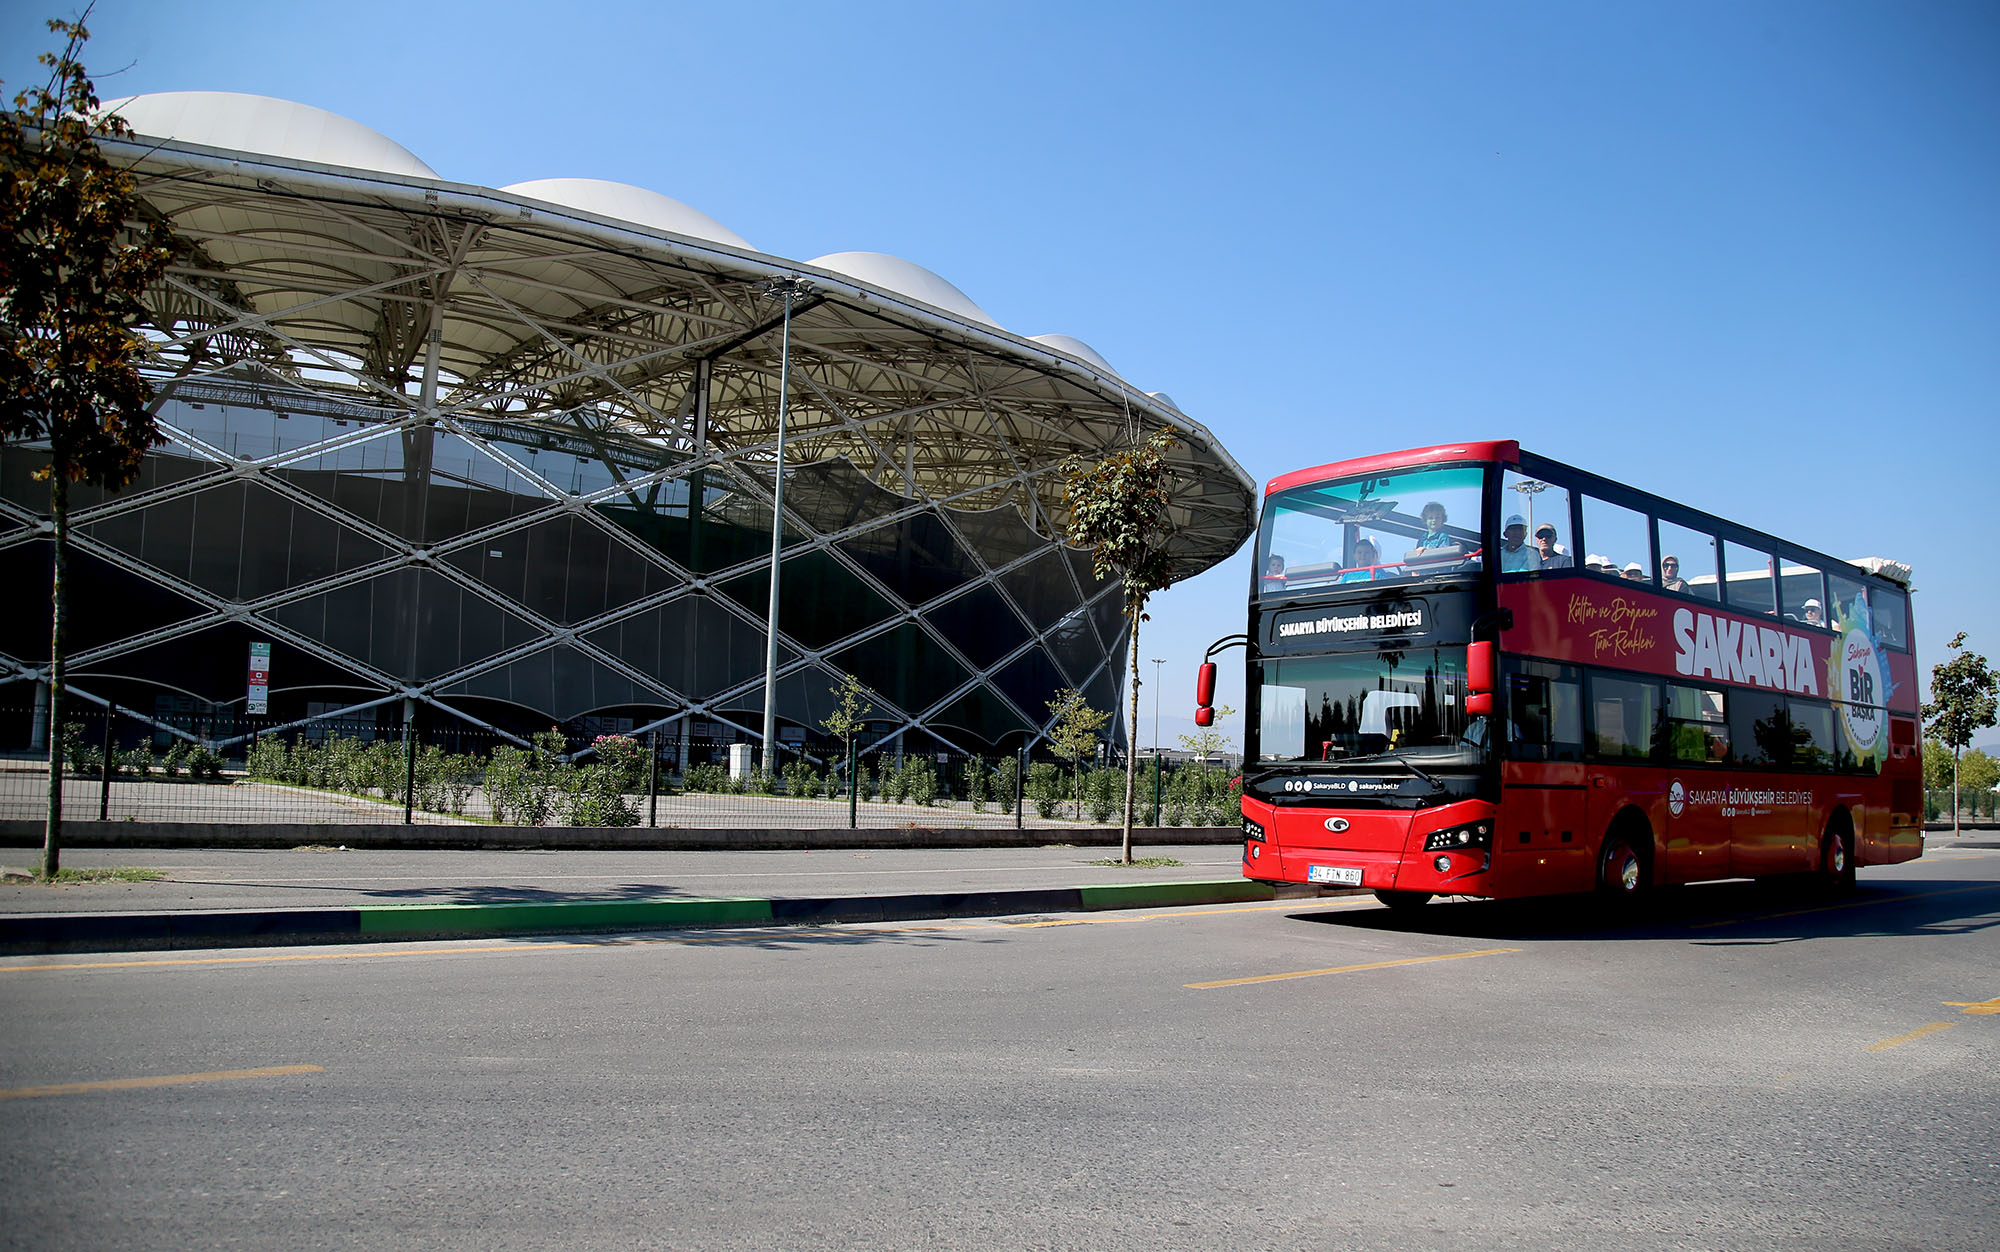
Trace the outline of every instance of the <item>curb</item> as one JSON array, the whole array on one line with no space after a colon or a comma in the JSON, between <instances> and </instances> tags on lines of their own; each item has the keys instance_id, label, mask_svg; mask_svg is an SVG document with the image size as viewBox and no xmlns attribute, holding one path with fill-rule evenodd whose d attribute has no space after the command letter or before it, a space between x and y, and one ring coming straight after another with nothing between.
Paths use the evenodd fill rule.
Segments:
<instances>
[{"instance_id":1,"label":"curb","mask_svg":"<svg viewBox=\"0 0 2000 1252\"><path fill-rule=\"evenodd\" d=\"M63 847L101 849L182 848L237 848L282 849L319 844L378 850L555 850L698 851L986 848L1035 848L1058 844L1086 847L1116 847L1123 841L1119 826L967 827L910 825L878 828L514 827L480 825L322 824L88 821L64 822ZM1134 827L1134 846L1240 844L1241 830L1233 827ZM0 847L42 847L45 823L22 819L0 819Z\"/></svg>"},{"instance_id":2,"label":"curb","mask_svg":"<svg viewBox=\"0 0 2000 1252\"><path fill-rule=\"evenodd\" d=\"M142 948L291 945L484 938L623 930L909 921L1270 901L1281 896L1268 884L1236 879L971 892L799 898L667 898L636 900L413 904L330 909L0 916L0 954L118 951Z\"/></svg>"}]
</instances>

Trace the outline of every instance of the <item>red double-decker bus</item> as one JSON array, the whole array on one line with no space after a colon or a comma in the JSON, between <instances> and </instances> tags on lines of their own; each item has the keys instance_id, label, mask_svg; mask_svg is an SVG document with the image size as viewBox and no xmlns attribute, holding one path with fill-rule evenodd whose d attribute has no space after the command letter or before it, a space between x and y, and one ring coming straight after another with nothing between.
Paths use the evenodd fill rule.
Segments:
<instances>
[{"instance_id":1,"label":"red double-decker bus","mask_svg":"<svg viewBox=\"0 0 2000 1252\"><path fill-rule=\"evenodd\" d=\"M1907 566L1878 559L1844 561L1497 441L1417 449L1301 470L1270 482L1258 536L1248 621L1243 873L1259 881L1368 887L1390 906L1419 905L1440 894L1499 898L1595 890L1628 897L1655 885L1727 878L1817 874L1832 887L1851 885L1856 866L1904 861L1921 855L1921 764ZM1197 720L1212 700L1214 663L1203 663Z\"/></svg>"}]
</instances>

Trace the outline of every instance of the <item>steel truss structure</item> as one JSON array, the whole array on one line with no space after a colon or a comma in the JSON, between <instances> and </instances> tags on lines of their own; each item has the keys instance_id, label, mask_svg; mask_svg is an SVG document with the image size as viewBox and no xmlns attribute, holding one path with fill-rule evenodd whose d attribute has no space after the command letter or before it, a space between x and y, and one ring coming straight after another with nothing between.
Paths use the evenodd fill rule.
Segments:
<instances>
[{"instance_id":1,"label":"steel truss structure","mask_svg":"<svg viewBox=\"0 0 2000 1252\"><path fill-rule=\"evenodd\" d=\"M1130 446L1160 424L1182 437L1172 459L1175 562L1185 576L1227 557L1252 530L1254 485L1205 428L1103 366L844 273L497 190L171 141L114 143L131 162L146 203L189 244L153 299L152 362L165 443L126 493L72 492L79 614L70 674L85 701L112 701L176 733L225 741L242 734L243 656L253 639L274 644L272 714L284 725L395 716L402 705L509 736L597 715L637 731L753 736L764 701L762 654L778 426L780 278L807 280L791 316L778 709L789 727L815 727L845 672L868 684L877 737L979 751L1038 738L1056 688L1077 686L1100 708L1117 707L1124 631L1119 592L1062 543L1061 463ZM46 583L46 490L29 479L47 455L31 445L0 449L0 565L20 588ZM31 611L0 631L0 698L47 679L46 625Z\"/></svg>"}]
</instances>

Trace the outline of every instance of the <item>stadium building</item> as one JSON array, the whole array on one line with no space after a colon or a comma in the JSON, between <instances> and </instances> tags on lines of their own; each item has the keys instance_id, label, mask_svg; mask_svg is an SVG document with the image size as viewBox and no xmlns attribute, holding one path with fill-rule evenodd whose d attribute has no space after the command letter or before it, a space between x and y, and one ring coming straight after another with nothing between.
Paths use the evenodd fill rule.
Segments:
<instances>
[{"instance_id":1,"label":"stadium building","mask_svg":"<svg viewBox=\"0 0 2000 1252\"><path fill-rule=\"evenodd\" d=\"M1097 708L1119 707L1124 637L1119 588L1093 577L1088 556L1061 544L1061 461L1101 456L1167 424L1182 438L1171 458L1177 571L1188 576L1227 557L1253 529L1254 484L1208 431L1069 336L1012 334L939 275L890 255L848 251L800 263L766 254L694 208L640 187L560 178L491 189L450 182L384 135L315 108L260 97L191 91L114 101L137 135L105 146L132 166L147 208L171 222L186 246L150 305L161 444L125 492L73 491L71 690L218 743L271 726L393 733L412 708L421 726L520 736L559 722L573 735L655 729L694 752L762 735L774 499L783 494L776 697L780 742L816 741L842 674L859 676L874 707L871 741L987 753L1037 740L1057 689L1079 687ZM25 729L48 676L45 588L51 564L43 447L0 448L0 568L21 599L0 621L0 702ZM247 703L251 646L269 648L267 707Z\"/></svg>"}]
</instances>

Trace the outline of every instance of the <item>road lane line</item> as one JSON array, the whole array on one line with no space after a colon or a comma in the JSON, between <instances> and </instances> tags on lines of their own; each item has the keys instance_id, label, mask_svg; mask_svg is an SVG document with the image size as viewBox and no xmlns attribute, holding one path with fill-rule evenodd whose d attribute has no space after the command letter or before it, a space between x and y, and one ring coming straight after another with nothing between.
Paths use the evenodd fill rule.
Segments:
<instances>
[{"instance_id":1,"label":"road lane line","mask_svg":"<svg viewBox=\"0 0 2000 1252\"><path fill-rule=\"evenodd\" d=\"M1523 950L1516 948L1493 949L1401 959L1320 969L1289 972L1188 984L1183 985L1188 989L1210 989L1362 971L1476 957L1515 953Z\"/></svg>"},{"instance_id":2,"label":"road lane line","mask_svg":"<svg viewBox=\"0 0 2000 1252\"><path fill-rule=\"evenodd\" d=\"M0 1100L22 1099L106 1091L126 1090L269 1077L288 1076L323 1072L323 1067L312 1065L291 1065L199 1073L143 1077L6 1089L0 1089Z\"/></svg>"},{"instance_id":3,"label":"road lane line","mask_svg":"<svg viewBox=\"0 0 2000 1252\"><path fill-rule=\"evenodd\" d=\"M1974 1015L2000 1015L2000 997L1981 1002L1942 1002L1945 1006L1954 1007L1960 1007L1963 1013Z\"/></svg>"},{"instance_id":4,"label":"road lane line","mask_svg":"<svg viewBox=\"0 0 2000 1252\"><path fill-rule=\"evenodd\" d=\"M1953 1023L1933 1022L1908 1033L1867 1046L1864 1050L1871 1053L1884 1051L1932 1034L1951 1029Z\"/></svg>"},{"instance_id":5,"label":"road lane line","mask_svg":"<svg viewBox=\"0 0 2000 1252\"><path fill-rule=\"evenodd\" d=\"M1690 929L1705 929L1747 924L1760 921L1775 920L1824 912L1894 903L1969 892L2000 890L2000 882L1979 884L1936 891L1849 901L1775 913L1688 924Z\"/></svg>"}]
</instances>

